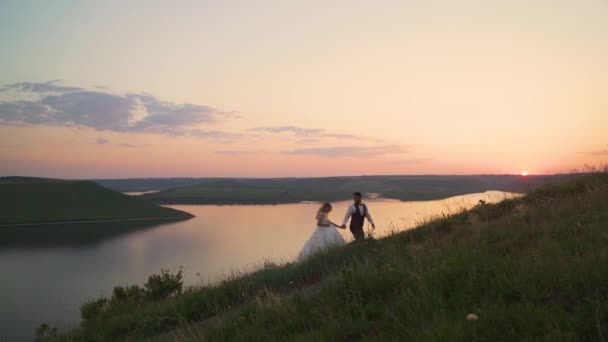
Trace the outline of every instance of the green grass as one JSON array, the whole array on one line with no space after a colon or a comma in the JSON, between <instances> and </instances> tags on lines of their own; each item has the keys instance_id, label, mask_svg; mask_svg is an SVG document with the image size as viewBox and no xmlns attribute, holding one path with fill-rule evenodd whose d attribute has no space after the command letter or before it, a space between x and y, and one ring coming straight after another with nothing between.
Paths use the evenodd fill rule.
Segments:
<instances>
[{"instance_id":1,"label":"green grass","mask_svg":"<svg viewBox=\"0 0 608 342\"><path fill-rule=\"evenodd\" d=\"M107 189L91 181L70 181L12 177L0 178L0 224L8 224L92 220L139 218L184 217L191 217L187 213L155 205L148 202Z\"/></svg>"},{"instance_id":2,"label":"green grass","mask_svg":"<svg viewBox=\"0 0 608 342\"><path fill-rule=\"evenodd\" d=\"M561 184L537 190L524 197L491 205L482 203L469 211L428 222L414 229L377 240L371 239L317 255L303 263L269 264L255 273L235 276L218 284L189 289L174 297L157 301L118 302L96 316L83 321L80 327L59 335L58 340L116 341L129 340L221 340L266 341L283 340L306 341L337 340L488 341L576 341L605 340L608 336L608 173L597 173ZM472 313L480 318L476 321L467 320L466 316Z\"/></svg>"},{"instance_id":3,"label":"green grass","mask_svg":"<svg viewBox=\"0 0 608 342\"><path fill-rule=\"evenodd\" d=\"M231 179L217 180L199 179L201 183L179 186L182 180L175 180L175 187L158 192L142 195L141 198L158 203L187 204L261 204L292 203L304 201L338 201L350 199L352 192L377 193L384 197L405 200L431 200L478 192L493 190L516 192L523 192L551 181L563 179L566 175L538 176L523 177L510 175L481 175L477 176L371 176L349 177L310 178L258 179ZM113 182L101 181L108 186L127 186L131 182L140 187L145 186L147 180L118 180ZM159 181L148 180L150 186L159 184ZM167 186L172 180L164 180L163 185ZM188 182L197 182L194 178Z\"/></svg>"}]
</instances>

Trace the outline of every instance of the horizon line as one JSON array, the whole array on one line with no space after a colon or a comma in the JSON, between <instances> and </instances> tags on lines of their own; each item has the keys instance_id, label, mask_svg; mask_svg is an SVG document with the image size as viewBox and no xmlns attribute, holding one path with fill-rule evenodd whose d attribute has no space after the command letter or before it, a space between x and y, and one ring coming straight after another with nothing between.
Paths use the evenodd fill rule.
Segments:
<instances>
[{"instance_id":1,"label":"horizon line","mask_svg":"<svg viewBox=\"0 0 608 342\"><path fill-rule=\"evenodd\" d=\"M266 179L317 179L340 178L352 178L375 177L443 177L441 176L456 177L487 176L516 176L524 178L530 177L545 176L575 175L580 174L591 173L582 171L572 171L574 172L551 173L543 173L522 175L518 173L507 173L453 174L386 174L354 175L322 176L290 176L250 177L245 176L243 177L234 176L230 177L220 176L186 176L148 177L144 176L140 177L108 178L82 177L73 177L63 178L40 176L28 176L12 175L0 176L0 179L5 178L34 178L54 180L74 180L72 181L83 180L99 181L110 180L124 180L147 179L232 179L245 179L249 180Z\"/></svg>"}]
</instances>

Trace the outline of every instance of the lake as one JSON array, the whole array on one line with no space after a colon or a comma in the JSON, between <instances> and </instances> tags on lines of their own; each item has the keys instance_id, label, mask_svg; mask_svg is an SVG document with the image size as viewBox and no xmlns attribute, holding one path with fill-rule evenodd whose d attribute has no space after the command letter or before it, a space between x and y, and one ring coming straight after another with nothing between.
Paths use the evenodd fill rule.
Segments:
<instances>
[{"instance_id":1,"label":"lake","mask_svg":"<svg viewBox=\"0 0 608 342\"><path fill-rule=\"evenodd\" d=\"M115 285L143 284L151 274L159 272L161 268L176 270L183 266L185 286L216 281L234 272L255 270L267 260L278 263L292 261L298 254L304 243L316 227L314 217L319 203L301 203L297 204L248 206L182 205L169 206L191 213L197 217L185 221L160 223L144 229L132 230L123 234L112 234L91 240L75 241L65 244L54 242L29 244L0 245L0 341L14 341L31 340L38 325L43 322L62 328L79 324L79 305L88 299L110 294ZM487 192L455 197L438 201L402 202L375 198L366 201L378 228L374 235L378 237L413 227L419 223L442 214L455 212L473 206L481 200L495 202L518 195L501 192ZM340 224L345 211L350 202L335 203L330 218ZM109 227L102 225L83 224L69 229L103 229ZM339 230L348 241L352 240L349 230ZM52 232L53 226L44 226Z\"/></svg>"}]
</instances>

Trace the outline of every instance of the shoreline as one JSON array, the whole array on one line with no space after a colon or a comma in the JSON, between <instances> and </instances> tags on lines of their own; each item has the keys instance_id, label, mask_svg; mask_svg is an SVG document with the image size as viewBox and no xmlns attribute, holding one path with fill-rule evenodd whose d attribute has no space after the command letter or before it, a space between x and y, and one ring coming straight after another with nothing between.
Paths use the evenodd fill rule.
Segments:
<instances>
[{"instance_id":1,"label":"shoreline","mask_svg":"<svg viewBox=\"0 0 608 342\"><path fill-rule=\"evenodd\" d=\"M194 202L156 201L146 200L164 207L187 206L205 205L212 206L274 206L300 204L321 204L325 202L336 203L347 202L351 202L352 198L345 198L347 199L331 200L312 200L290 201L268 202L237 202L239 201L222 203L218 202ZM485 191L468 193L448 196L444 197L417 199L402 199L379 196L375 197L363 197L363 203L382 204L388 204L414 202L429 202L445 200L469 195L493 193L503 193L520 196L525 195L525 192L519 192L496 190L487 190Z\"/></svg>"},{"instance_id":2,"label":"shoreline","mask_svg":"<svg viewBox=\"0 0 608 342\"><path fill-rule=\"evenodd\" d=\"M158 217L131 218L119 219L110 219L88 220L62 221L35 222L29 223L0 224L0 228L5 228L27 226L57 225L70 224L86 224L95 223L118 222L138 221L169 220L174 220L189 219L195 217L193 214L189 216Z\"/></svg>"}]
</instances>

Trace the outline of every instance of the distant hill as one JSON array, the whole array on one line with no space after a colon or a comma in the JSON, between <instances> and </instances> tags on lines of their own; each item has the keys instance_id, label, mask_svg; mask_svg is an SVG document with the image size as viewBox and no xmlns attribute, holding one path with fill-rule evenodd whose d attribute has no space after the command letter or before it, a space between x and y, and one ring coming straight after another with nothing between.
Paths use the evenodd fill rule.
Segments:
<instances>
[{"instance_id":1,"label":"distant hill","mask_svg":"<svg viewBox=\"0 0 608 342\"><path fill-rule=\"evenodd\" d=\"M148 202L107 189L91 181L73 181L20 177L1 177L0 182L0 225L5 224L53 222L92 220L133 219L140 218L189 218L190 214L169 208L162 207Z\"/></svg>"},{"instance_id":2,"label":"distant hill","mask_svg":"<svg viewBox=\"0 0 608 342\"><path fill-rule=\"evenodd\" d=\"M224 178L130 178L128 179L99 179L94 181L99 184L113 190L123 192L133 192L158 191L173 188L217 181Z\"/></svg>"},{"instance_id":3,"label":"distant hill","mask_svg":"<svg viewBox=\"0 0 608 342\"><path fill-rule=\"evenodd\" d=\"M304 201L337 201L350 199L353 192L358 191L369 194L378 194L383 197L404 200L431 200L492 190L512 192L524 192L550 182L559 180L570 176L564 175L536 176L492 175L460 176L426 176L370 176L348 177L307 178L255 179L227 179L217 180L201 179L199 184L183 186L152 193L141 195L141 198L157 203L188 204L259 204L292 203Z\"/></svg>"},{"instance_id":4,"label":"distant hill","mask_svg":"<svg viewBox=\"0 0 608 342\"><path fill-rule=\"evenodd\" d=\"M9 176L6 177L0 177L0 184L13 183L26 183L41 182L60 181L57 179L31 177Z\"/></svg>"}]
</instances>

